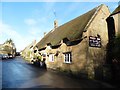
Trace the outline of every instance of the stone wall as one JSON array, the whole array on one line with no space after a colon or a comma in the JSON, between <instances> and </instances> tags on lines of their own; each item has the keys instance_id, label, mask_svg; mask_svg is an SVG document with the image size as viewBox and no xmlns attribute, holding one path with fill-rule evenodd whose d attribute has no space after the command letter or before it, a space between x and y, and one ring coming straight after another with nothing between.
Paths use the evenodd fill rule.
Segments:
<instances>
[{"instance_id":1,"label":"stone wall","mask_svg":"<svg viewBox=\"0 0 120 90\"><path fill-rule=\"evenodd\" d=\"M98 37L98 35L101 39L101 45L100 49L99 47L89 47L88 52L88 57L87 55L88 60L87 65L88 63L88 74L90 78L103 79L104 71L105 73L104 68L106 57L106 48L108 41L108 32L106 19L110 14L110 13L107 7L103 5L101 9L97 11L99 12L97 14L94 18L87 31L88 35L89 36ZM89 42L89 37L88 40Z\"/></svg>"},{"instance_id":2,"label":"stone wall","mask_svg":"<svg viewBox=\"0 0 120 90\"><path fill-rule=\"evenodd\" d=\"M68 46L64 43L62 43L62 44L59 48L55 49L50 49L48 50L47 48L45 52L49 53L47 54L51 53L55 55L57 51L58 52L59 52L58 56L54 56L54 61L52 62L49 61L49 56L47 56L47 58L46 62L47 68L49 68L62 71L67 72L72 74L77 75L81 73L83 74L87 74L86 69L87 65L86 67L86 51L87 47L86 49L87 44L86 43L86 39L83 39L79 44L71 46ZM72 54L72 62L70 63L65 63L64 60L64 53L66 52L71 52Z\"/></svg>"}]
</instances>

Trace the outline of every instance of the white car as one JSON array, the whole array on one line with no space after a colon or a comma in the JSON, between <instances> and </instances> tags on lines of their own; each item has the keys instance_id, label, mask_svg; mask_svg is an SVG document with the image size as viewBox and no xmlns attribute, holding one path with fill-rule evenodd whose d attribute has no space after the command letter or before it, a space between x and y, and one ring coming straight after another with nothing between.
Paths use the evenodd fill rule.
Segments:
<instances>
[{"instance_id":1,"label":"white car","mask_svg":"<svg viewBox=\"0 0 120 90\"><path fill-rule=\"evenodd\" d=\"M10 57L6 54L3 54L2 57L2 59L8 59Z\"/></svg>"},{"instance_id":2,"label":"white car","mask_svg":"<svg viewBox=\"0 0 120 90\"><path fill-rule=\"evenodd\" d=\"M9 55L9 58L13 58L13 55Z\"/></svg>"}]
</instances>

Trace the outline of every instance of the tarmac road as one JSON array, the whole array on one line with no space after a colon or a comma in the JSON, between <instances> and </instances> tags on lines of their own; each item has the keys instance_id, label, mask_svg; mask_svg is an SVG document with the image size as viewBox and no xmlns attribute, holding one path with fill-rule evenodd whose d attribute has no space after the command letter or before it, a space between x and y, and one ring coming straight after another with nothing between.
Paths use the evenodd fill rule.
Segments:
<instances>
[{"instance_id":1,"label":"tarmac road","mask_svg":"<svg viewBox=\"0 0 120 90\"><path fill-rule=\"evenodd\" d=\"M20 57L17 57L13 59L4 60L0 60L0 65L2 62L2 88L111 88L113 87L108 84L104 83L103 83L96 81L84 79L76 79L57 72L56 71L41 69L38 67L36 67L28 63Z\"/></svg>"}]
</instances>

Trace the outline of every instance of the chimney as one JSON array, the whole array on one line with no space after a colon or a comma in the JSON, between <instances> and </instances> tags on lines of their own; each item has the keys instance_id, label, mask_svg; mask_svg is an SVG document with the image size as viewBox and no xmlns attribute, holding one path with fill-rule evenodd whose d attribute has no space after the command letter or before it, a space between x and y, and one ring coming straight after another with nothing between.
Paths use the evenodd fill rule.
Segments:
<instances>
[{"instance_id":1,"label":"chimney","mask_svg":"<svg viewBox=\"0 0 120 90\"><path fill-rule=\"evenodd\" d=\"M56 19L54 22L54 28L55 30L58 26L58 21Z\"/></svg>"},{"instance_id":2,"label":"chimney","mask_svg":"<svg viewBox=\"0 0 120 90\"><path fill-rule=\"evenodd\" d=\"M34 46L36 44L36 40L34 40Z\"/></svg>"},{"instance_id":3,"label":"chimney","mask_svg":"<svg viewBox=\"0 0 120 90\"><path fill-rule=\"evenodd\" d=\"M46 34L46 32L44 32L44 37Z\"/></svg>"}]
</instances>

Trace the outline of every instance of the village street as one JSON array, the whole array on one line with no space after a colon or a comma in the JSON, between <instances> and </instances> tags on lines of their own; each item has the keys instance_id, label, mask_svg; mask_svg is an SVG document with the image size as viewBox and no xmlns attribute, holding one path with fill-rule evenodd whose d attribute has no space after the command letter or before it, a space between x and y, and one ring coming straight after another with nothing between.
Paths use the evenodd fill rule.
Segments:
<instances>
[{"instance_id":1,"label":"village street","mask_svg":"<svg viewBox=\"0 0 120 90\"><path fill-rule=\"evenodd\" d=\"M26 62L20 57L17 57L13 59L4 60L0 60L0 65L2 62L2 88L106 88L110 87L111 89L111 86L107 84L96 81L89 80L85 79L76 79L65 75L54 71L50 70L41 69L30 64Z\"/></svg>"}]
</instances>

